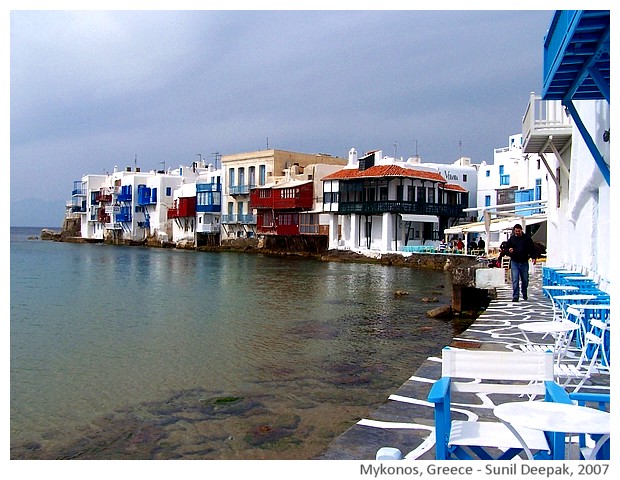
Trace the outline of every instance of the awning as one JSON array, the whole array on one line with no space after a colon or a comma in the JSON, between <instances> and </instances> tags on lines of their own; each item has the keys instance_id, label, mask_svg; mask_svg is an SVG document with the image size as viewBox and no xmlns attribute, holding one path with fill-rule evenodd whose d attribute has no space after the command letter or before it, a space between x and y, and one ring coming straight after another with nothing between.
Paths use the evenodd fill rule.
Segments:
<instances>
[{"instance_id":1,"label":"awning","mask_svg":"<svg viewBox=\"0 0 620 480\"><path fill-rule=\"evenodd\" d=\"M405 214L401 214L402 220L405 221L415 222L430 223L438 223L440 219L436 216L428 215Z\"/></svg>"},{"instance_id":2,"label":"awning","mask_svg":"<svg viewBox=\"0 0 620 480\"><path fill-rule=\"evenodd\" d=\"M512 229L516 223L521 223L524 228L529 225L537 224L547 220L547 216L534 215L536 216L516 217L512 217L492 220L490 226L490 232L499 232ZM444 234L480 233L484 233L486 231L484 222L475 222L456 226L444 230Z\"/></svg>"}]
</instances>

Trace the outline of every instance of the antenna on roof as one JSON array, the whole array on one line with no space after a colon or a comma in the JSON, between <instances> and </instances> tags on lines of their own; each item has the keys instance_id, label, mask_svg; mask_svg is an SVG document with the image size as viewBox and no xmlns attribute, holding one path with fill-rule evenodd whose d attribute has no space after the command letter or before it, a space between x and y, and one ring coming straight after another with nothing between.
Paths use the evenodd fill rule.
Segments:
<instances>
[{"instance_id":1,"label":"antenna on roof","mask_svg":"<svg viewBox=\"0 0 620 480\"><path fill-rule=\"evenodd\" d=\"M397 149L397 141L395 141L394 145L393 143L394 149L394 159L396 159Z\"/></svg>"},{"instance_id":2,"label":"antenna on roof","mask_svg":"<svg viewBox=\"0 0 620 480\"><path fill-rule=\"evenodd\" d=\"M266 140L266 144L268 150L269 148L269 139L267 136Z\"/></svg>"},{"instance_id":3,"label":"antenna on roof","mask_svg":"<svg viewBox=\"0 0 620 480\"><path fill-rule=\"evenodd\" d=\"M463 141L459 140L459 158L463 157L462 156L462 142Z\"/></svg>"}]
</instances>

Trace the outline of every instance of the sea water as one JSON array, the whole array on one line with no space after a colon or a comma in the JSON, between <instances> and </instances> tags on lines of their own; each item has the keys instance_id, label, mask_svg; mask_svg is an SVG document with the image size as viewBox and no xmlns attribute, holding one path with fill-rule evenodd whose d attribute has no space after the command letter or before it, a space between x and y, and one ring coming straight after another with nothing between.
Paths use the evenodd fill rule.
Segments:
<instances>
[{"instance_id":1,"label":"sea water","mask_svg":"<svg viewBox=\"0 0 620 480\"><path fill-rule=\"evenodd\" d=\"M331 440L387 399L429 355L437 355L460 328L454 322L427 318L425 312L438 305L450 303L451 279L445 272L370 264L326 262L300 258L92 244L77 244L38 240L41 229L11 228L10 251L10 418L11 458L312 458L325 449ZM409 295L394 295L398 289Z\"/></svg>"}]
</instances>

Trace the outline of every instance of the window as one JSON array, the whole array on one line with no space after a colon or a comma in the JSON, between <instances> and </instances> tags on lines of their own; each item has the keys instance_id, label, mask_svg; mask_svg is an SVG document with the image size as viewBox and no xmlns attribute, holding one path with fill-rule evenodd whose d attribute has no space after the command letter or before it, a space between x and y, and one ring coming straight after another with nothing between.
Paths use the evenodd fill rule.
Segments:
<instances>
[{"instance_id":1,"label":"window","mask_svg":"<svg viewBox=\"0 0 620 480\"><path fill-rule=\"evenodd\" d=\"M229 172L228 177L229 186L234 186L235 184L234 168L229 168Z\"/></svg>"},{"instance_id":2,"label":"window","mask_svg":"<svg viewBox=\"0 0 620 480\"><path fill-rule=\"evenodd\" d=\"M238 185L241 186L245 186L245 168L241 167L238 170Z\"/></svg>"},{"instance_id":3,"label":"window","mask_svg":"<svg viewBox=\"0 0 620 480\"><path fill-rule=\"evenodd\" d=\"M266 212L262 212L262 225L265 227L273 227L274 225L274 221L273 212L271 211L264 211Z\"/></svg>"},{"instance_id":4,"label":"window","mask_svg":"<svg viewBox=\"0 0 620 480\"><path fill-rule=\"evenodd\" d=\"M417 190L417 201L423 203L426 201L425 194L426 193L425 190L427 190L423 187L418 187Z\"/></svg>"},{"instance_id":5,"label":"window","mask_svg":"<svg viewBox=\"0 0 620 480\"><path fill-rule=\"evenodd\" d=\"M388 199L388 187L386 186L381 186L380 188L379 186L379 191L380 201L387 201Z\"/></svg>"},{"instance_id":6,"label":"window","mask_svg":"<svg viewBox=\"0 0 620 480\"><path fill-rule=\"evenodd\" d=\"M487 207L491 206L491 197L490 195L486 195L485 198L485 206Z\"/></svg>"},{"instance_id":7,"label":"window","mask_svg":"<svg viewBox=\"0 0 620 480\"><path fill-rule=\"evenodd\" d=\"M259 184L260 186L265 185L266 181L266 166L264 165L260 165L259 168Z\"/></svg>"},{"instance_id":8,"label":"window","mask_svg":"<svg viewBox=\"0 0 620 480\"><path fill-rule=\"evenodd\" d=\"M467 182L467 174L463 174L463 182Z\"/></svg>"},{"instance_id":9,"label":"window","mask_svg":"<svg viewBox=\"0 0 620 480\"><path fill-rule=\"evenodd\" d=\"M166 196L168 196L168 197L172 195L172 188L168 186L167 188L166 186Z\"/></svg>"},{"instance_id":10,"label":"window","mask_svg":"<svg viewBox=\"0 0 620 480\"><path fill-rule=\"evenodd\" d=\"M299 189L297 188L286 188L281 190L281 198L284 199L289 199L298 198L299 196Z\"/></svg>"},{"instance_id":11,"label":"window","mask_svg":"<svg viewBox=\"0 0 620 480\"><path fill-rule=\"evenodd\" d=\"M249 169L249 184L250 188L254 187L256 185L255 172L255 166L250 166Z\"/></svg>"},{"instance_id":12,"label":"window","mask_svg":"<svg viewBox=\"0 0 620 480\"><path fill-rule=\"evenodd\" d=\"M428 203L435 203L435 189L431 187L429 187L427 192L428 198Z\"/></svg>"},{"instance_id":13,"label":"window","mask_svg":"<svg viewBox=\"0 0 620 480\"><path fill-rule=\"evenodd\" d=\"M500 165L499 167L500 181L500 185L503 186L510 185L510 175L508 174L504 174L504 165Z\"/></svg>"},{"instance_id":14,"label":"window","mask_svg":"<svg viewBox=\"0 0 620 480\"><path fill-rule=\"evenodd\" d=\"M490 170L486 170L485 172L485 176L488 177L490 177L490 172L491 174Z\"/></svg>"},{"instance_id":15,"label":"window","mask_svg":"<svg viewBox=\"0 0 620 480\"><path fill-rule=\"evenodd\" d=\"M326 203L338 203L339 199L339 192L324 192L323 198L323 202Z\"/></svg>"}]
</instances>

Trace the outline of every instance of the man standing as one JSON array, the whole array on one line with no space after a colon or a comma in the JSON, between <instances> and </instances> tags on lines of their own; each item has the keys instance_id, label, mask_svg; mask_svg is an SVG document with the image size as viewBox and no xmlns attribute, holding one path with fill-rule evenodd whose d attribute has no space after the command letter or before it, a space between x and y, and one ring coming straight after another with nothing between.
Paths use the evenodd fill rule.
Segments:
<instances>
[{"instance_id":1,"label":"man standing","mask_svg":"<svg viewBox=\"0 0 620 480\"><path fill-rule=\"evenodd\" d=\"M511 258L511 270L513 294L512 302L517 302L519 299L519 285L521 282L521 291L523 300L527 300L527 292L529 281L529 258L533 258L533 264L536 264L536 252L534 243L530 236L523 232L523 228L520 224L516 224L513 229L513 235L508 239L507 243L508 253Z\"/></svg>"}]
</instances>

